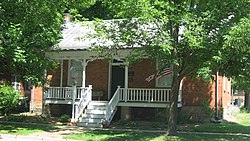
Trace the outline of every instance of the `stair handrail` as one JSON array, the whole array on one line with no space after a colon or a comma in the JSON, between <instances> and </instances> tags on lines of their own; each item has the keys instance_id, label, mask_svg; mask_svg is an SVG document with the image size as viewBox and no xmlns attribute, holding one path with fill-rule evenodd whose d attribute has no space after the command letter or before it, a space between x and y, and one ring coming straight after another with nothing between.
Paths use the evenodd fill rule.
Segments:
<instances>
[{"instance_id":1,"label":"stair handrail","mask_svg":"<svg viewBox=\"0 0 250 141\"><path fill-rule=\"evenodd\" d=\"M116 108L119 102L120 86L118 86L116 91L115 92L113 96L109 102L106 107L106 112L105 121L102 121L109 125L116 111Z\"/></svg>"},{"instance_id":2,"label":"stair handrail","mask_svg":"<svg viewBox=\"0 0 250 141\"><path fill-rule=\"evenodd\" d=\"M81 92L81 97L78 104L77 103L75 110L76 108L75 113L75 120L79 120L78 119L83 112L84 109L86 108L90 101L92 101L92 85L88 85L90 86L86 88L85 87L84 92Z\"/></svg>"}]
</instances>

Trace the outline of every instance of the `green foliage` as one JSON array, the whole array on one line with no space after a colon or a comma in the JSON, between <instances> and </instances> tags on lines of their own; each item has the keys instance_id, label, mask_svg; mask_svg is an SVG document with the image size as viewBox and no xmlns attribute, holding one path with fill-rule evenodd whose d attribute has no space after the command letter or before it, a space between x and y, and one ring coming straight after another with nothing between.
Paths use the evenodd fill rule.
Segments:
<instances>
[{"instance_id":1,"label":"green foliage","mask_svg":"<svg viewBox=\"0 0 250 141\"><path fill-rule=\"evenodd\" d=\"M0 16L2 20L0 20L0 31L1 29L0 38L0 50L1 54L0 61L1 69L0 67L0 72L4 73L4 76L8 76L10 74L19 74L26 77L24 78L29 80L36 84L43 79L44 69L48 69L48 72L51 68L51 63L45 55L45 52L49 50L58 42L61 37L61 26L63 18L62 15L64 8L60 7L64 4L56 0L45 1L35 0L28 0L16 1L2 0L0 3ZM11 78L5 78L8 80Z\"/></svg>"},{"instance_id":2,"label":"green foliage","mask_svg":"<svg viewBox=\"0 0 250 141\"><path fill-rule=\"evenodd\" d=\"M210 107L210 103L207 101L202 101L201 104L201 108L203 115L204 113L204 118L211 118L212 117L214 113L214 109Z\"/></svg>"},{"instance_id":3,"label":"green foliage","mask_svg":"<svg viewBox=\"0 0 250 141\"><path fill-rule=\"evenodd\" d=\"M100 47L96 51L105 57L110 58L118 54L117 50L126 47L132 50L130 54L137 60L147 57L158 61L158 63L161 68L172 64L174 74L173 76L172 95L170 100L171 104L170 122L176 123L176 115L178 95L179 85L182 79L186 76L197 76L207 78L205 79L212 78L213 73L217 71L225 70L224 73L231 70L225 68L231 67L234 65L224 63L231 58L223 57L228 54L227 47L223 46L225 40L224 38L230 31L232 27L236 24L250 12L250 2L247 0L231 0L225 1L211 0L207 1L185 0L172 0L170 1L162 0L104 0L104 3L109 10L114 14L114 17L121 18L124 20L114 20L106 22L98 22L95 27L97 34L96 38L100 38L94 46ZM113 44L107 43L113 40ZM136 55L133 53L136 49ZM243 68L238 64L240 68L239 70ZM125 59L130 61L133 59ZM230 50L231 54L234 51Z\"/></svg>"},{"instance_id":4,"label":"green foliage","mask_svg":"<svg viewBox=\"0 0 250 141\"><path fill-rule=\"evenodd\" d=\"M227 66L226 69L231 71L227 72L228 75L233 76L234 84L234 88L248 92L250 91L250 86L249 88L250 82L250 16L249 16L245 18L242 18L240 22L233 27L229 32L229 34L225 36L225 42L224 46L226 49L227 53L228 54L224 56L226 61L224 62Z\"/></svg>"},{"instance_id":5,"label":"green foliage","mask_svg":"<svg viewBox=\"0 0 250 141\"><path fill-rule=\"evenodd\" d=\"M59 120L61 122L68 122L70 118L70 116L66 114L61 116L60 115Z\"/></svg>"},{"instance_id":6,"label":"green foliage","mask_svg":"<svg viewBox=\"0 0 250 141\"><path fill-rule=\"evenodd\" d=\"M250 113L250 110L246 108L243 106L240 107L240 112L243 113Z\"/></svg>"},{"instance_id":7,"label":"green foliage","mask_svg":"<svg viewBox=\"0 0 250 141\"><path fill-rule=\"evenodd\" d=\"M14 115L10 115L6 117L7 122L8 121L19 122L23 122L27 121L27 120L29 117L25 115L16 116Z\"/></svg>"},{"instance_id":8,"label":"green foliage","mask_svg":"<svg viewBox=\"0 0 250 141\"><path fill-rule=\"evenodd\" d=\"M179 124L190 123L190 114L186 112L182 111L179 110L177 116L177 123Z\"/></svg>"},{"instance_id":9,"label":"green foliage","mask_svg":"<svg viewBox=\"0 0 250 141\"><path fill-rule=\"evenodd\" d=\"M0 113L5 115L9 115L11 112L17 108L19 101L20 93L15 91L13 87L11 86L4 86L0 87Z\"/></svg>"}]
</instances>

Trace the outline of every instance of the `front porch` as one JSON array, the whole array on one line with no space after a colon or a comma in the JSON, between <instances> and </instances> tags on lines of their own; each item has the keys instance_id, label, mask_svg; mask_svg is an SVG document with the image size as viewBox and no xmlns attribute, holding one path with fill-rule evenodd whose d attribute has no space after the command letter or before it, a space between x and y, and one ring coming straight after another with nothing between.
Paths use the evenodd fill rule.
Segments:
<instances>
[{"instance_id":1,"label":"front porch","mask_svg":"<svg viewBox=\"0 0 250 141\"><path fill-rule=\"evenodd\" d=\"M85 88L79 87L50 87L46 88L46 91L44 97L44 104L68 104L75 105L72 108L72 122L77 122L81 124L86 126L91 124L91 122L95 122L95 126L99 127L100 123L104 121L109 124L112 120L117 110L117 106L124 107L146 107L165 108L168 106L170 99L170 89L165 89L143 88L122 88L118 87L111 99L107 101L98 101L92 100L93 94L91 85ZM97 103L101 103L102 107L98 107L101 105L94 105L95 101Z\"/></svg>"},{"instance_id":2,"label":"front porch","mask_svg":"<svg viewBox=\"0 0 250 141\"><path fill-rule=\"evenodd\" d=\"M113 96L111 100L115 97L118 102L118 106L139 107L159 107L159 103L165 105L161 107L166 107L166 106L170 101L170 89L166 89L146 88L122 88L118 87L117 90L117 95L113 95ZM89 97L93 97L92 87L91 85L85 88L81 87L76 87L76 92L77 93L73 94L73 87L50 87L46 88L46 91L44 97L44 102L47 104L73 104L74 100L74 104L78 104L83 94L87 91L85 90L91 89L91 92L89 93ZM100 95L99 96L97 92L94 96L98 96L97 97L101 96L101 92Z\"/></svg>"}]
</instances>

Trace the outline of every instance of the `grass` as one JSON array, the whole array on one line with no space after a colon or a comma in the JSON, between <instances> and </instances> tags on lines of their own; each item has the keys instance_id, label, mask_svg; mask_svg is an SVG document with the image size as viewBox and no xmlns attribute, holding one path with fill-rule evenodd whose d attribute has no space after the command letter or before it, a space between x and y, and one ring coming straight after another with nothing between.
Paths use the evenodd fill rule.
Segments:
<instances>
[{"instance_id":1,"label":"grass","mask_svg":"<svg viewBox=\"0 0 250 141\"><path fill-rule=\"evenodd\" d=\"M188 133L184 134L179 134L176 136L166 136L162 133L144 132L130 132L126 131L94 130L89 130L79 134L73 134L65 137L67 138L65 139L70 139L90 141L118 141L116 140L123 141L135 141L133 140L142 141L191 141L189 140L196 141L211 141L209 140L218 141L232 141L230 140L239 141L249 141L250 137L243 136L225 135L208 135ZM238 113L236 116L239 122L235 123L230 122L216 123L211 123L195 124L183 125L180 129L183 131L207 132L226 133L241 133L250 134L250 113Z\"/></svg>"},{"instance_id":2,"label":"grass","mask_svg":"<svg viewBox=\"0 0 250 141\"><path fill-rule=\"evenodd\" d=\"M46 125L29 124L20 124L4 123L0 123L0 134L8 134L23 135L27 135L31 134L35 132L46 132L57 129L57 128L52 126Z\"/></svg>"},{"instance_id":3,"label":"grass","mask_svg":"<svg viewBox=\"0 0 250 141\"><path fill-rule=\"evenodd\" d=\"M240 113L236 115L236 119L237 118L239 124L243 126L250 126L250 112L242 112L244 113Z\"/></svg>"},{"instance_id":4,"label":"grass","mask_svg":"<svg viewBox=\"0 0 250 141\"><path fill-rule=\"evenodd\" d=\"M250 137L243 136L225 135L205 135L190 133L183 133L176 136L165 136L164 133L144 132L115 131L109 130L88 130L78 134L74 134L65 136L66 139L71 139L89 141L135 141L133 140L142 141L191 141L189 140L196 141L205 141L209 140L220 141L232 141L230 140L239 141L246 141L250 140ZM213 123L197 124L182 125L183 128L179 128L183 131L209 132L226 133L243 133L250 134L250 113L238 113L236 116L239 122L235 123L225 122L218 124ZM37 124L14 124L0 123L0 134L10 134L23 135L27 135L31 134L35 132L50 132L58 128L53 126ZM134 127L135 125L136 129L141 124L137 123L130 126ZM154 124L150 124L152 128L147 129L155 129ZM164 130L163 128L159 130ZM159 124L156 125L159 126Z\"/></svg>"},{"instance_id":5,"label":"grass","mask_svg":"<svg viewBox=\"0 0 250 141\"><path fill-rule=\"evenodd\" d=\"M250 113L238 113L236 116L238 122L237 123L231 122L214 123L210 123L196 124L185 125L179 130L186 131L205 132L209 132L226 133L241 133L250 134Z\"/></svg>"},{"instance_id":6,"label":"grass","mask_svg":"<svg viewBox=\"0 0 250 141\"><path fill-rule=\"evenodd\" d=\"M139 132L119 131L113 131L107 130L109 131L101 130L94 130L90 131L87 131L83 133L77 134L73 134L66 137L66 139L82 140L87 141L136 141L185 141L191 141L189 140L196 141L207 141L211 140L216 141L232 141L230 140L239 141L249 141L249 137L240 136L236 136L216 135L205 135L187 134L178 134L178 136L166 136L162 133L144 132Z\"/></svg>"}]
</instances>

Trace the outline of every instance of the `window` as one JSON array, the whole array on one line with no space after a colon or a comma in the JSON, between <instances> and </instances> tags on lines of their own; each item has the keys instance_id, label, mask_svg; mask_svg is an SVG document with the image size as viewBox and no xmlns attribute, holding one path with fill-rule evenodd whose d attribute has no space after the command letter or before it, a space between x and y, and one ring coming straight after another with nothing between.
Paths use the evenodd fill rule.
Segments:
<instances>
[{"instance_id":1,"label":"window","mask_svg":"<svg viewBox=\"0 0 250 141\"><path fill-rule=\"evenodd\" d=\"M19 92L20 92L21 84L21 76L19 75L12 75L11 77L11 81L14 88L14 90L18 91Z\"/></svg>"},{"instance_id":2,"label":"window","mask_svg":"<svg viewBox=\"0 0 250 141\"><path fill-rule=\"evenodd\" d=\"M4 85L3 84L3 73L0 73L0 86Z\"/></svg>"},{"instance_id":3,"label":"window","mask_svg":"<svg viewBox=\"0 0 250 141\"><path fill-rule=\"evenodd\" d=\"M70 71L72 67L74 67L77 74L76 73L77 77L77 82L76 86L82 86L82 79L83 67L81 61L80 61L73 60L69 61L68 78L68 86L72 86L72 72Z\"/></svg>"},{"instance_id":4,"label":"window","mask_svg":"<svg viewBox=\"0 0 250 141\"><path fill-rule=\"evenodd\" d=\"M157 78L156 79L156 87L171 87L173 79L173 74L171 74L173 73L169 74L165 76Z\"/></svg>"}]
</instances>

